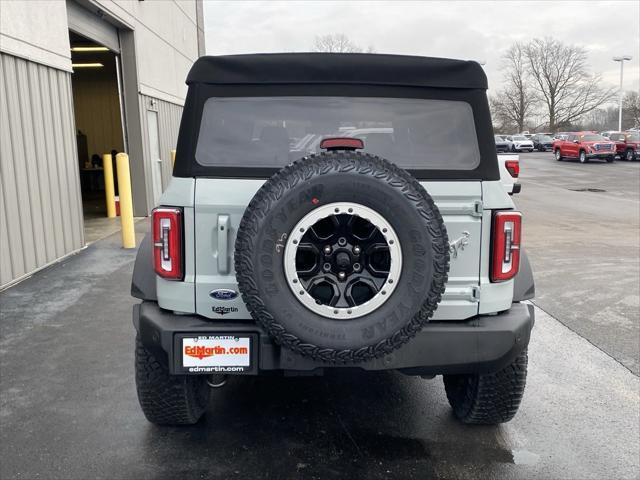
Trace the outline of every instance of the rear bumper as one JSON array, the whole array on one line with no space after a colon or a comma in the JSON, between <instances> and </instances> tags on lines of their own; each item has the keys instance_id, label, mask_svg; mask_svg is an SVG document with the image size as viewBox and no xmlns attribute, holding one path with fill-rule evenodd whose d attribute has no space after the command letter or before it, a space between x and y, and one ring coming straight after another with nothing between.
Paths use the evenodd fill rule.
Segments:
<instances>
[{"instance_id":1,"label":"rear bumper","mask_svg":"<svg viewBox=\"0 0 640 480\"><path fill-rule=\"evenodd\" d=\"M198 316L178 315L162 309L154 302L143 302L133 307L133 323L145 347L153 351L159 360L166 362L170 372L175 374L177 369L178 344L175 336L179 334L251 334L255 339L253 353L256 367L249 373L259 374L275 371L302 374L321 374L324 368L356 367L366 370L399 370L408 374L427 375L494 372L506 367L528 345L534 322L534 306L521 303L513 303L511 309L496 315L480 316L461 322L432 322L426 325L418 335L401 348L382 358L354 365L331 365L303 357L279 346L258 326L252 321L216 322Z\"/></svg>"}]
</instances>

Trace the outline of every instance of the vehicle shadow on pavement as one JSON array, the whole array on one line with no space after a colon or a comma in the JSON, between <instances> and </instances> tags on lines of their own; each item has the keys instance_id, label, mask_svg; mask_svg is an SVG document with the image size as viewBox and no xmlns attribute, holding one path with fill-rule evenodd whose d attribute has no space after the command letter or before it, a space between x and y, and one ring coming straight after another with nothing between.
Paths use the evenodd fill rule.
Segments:
<instances>
[{"instance_id":1,"label":"vehicle shadow on pavement","mask_svg":"<svg viewBox=\"0 0 640 480\"><path fill-rule=\"evenodd\" d=\"M212 401L205 417L197 426L185 428L165 428L149 426L145 441L145 460L160 465L163 457L179 448L181 458L172 458L172 465L166 476L179 475L209 477L237 475L259 478L424 478L451 476L447 463L456 458L456 471L466 463L472 469L478 465L513 464L513 457L510 450L501 446L499 440L501 427L467 427L458 423L452 416L439 380L429 381L388 372L374 373L340 371L321 377L232 377L226 387L212 391Z\"/></svg>"}]
</instances>

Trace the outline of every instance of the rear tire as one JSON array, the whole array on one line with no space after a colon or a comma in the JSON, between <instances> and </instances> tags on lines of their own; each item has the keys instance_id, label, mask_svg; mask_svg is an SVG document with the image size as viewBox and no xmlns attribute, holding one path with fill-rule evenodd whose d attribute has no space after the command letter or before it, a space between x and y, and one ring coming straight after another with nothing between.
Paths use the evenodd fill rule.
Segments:
<instances>
[{"instance_id":1,"label":"rear tire","mask_svg":"<svg viewBox=\"0 0 640 480\"><path fill-rule=\"evenodd\" d=\"M136 335L135 367L137 392L140 405L147 419L154 424L163 425L189 425L197 423L204 413L209 403L210 389L206 382L205 376L170 375L168 370L142 343L141 339Z\"/></svg>"},{"instance_id":2,"label":"rear tire","mask_svg":"<svg viewBox=\"0 0 640 480\"><path fill-rule=\"evenodd\" d=\"M555 158L557 161L561 161L563 158L561 154L561 150L560 149L556 149L554 153Z\"/></svg>"},{"instance_id":3,"label":"rear tire","mask_svg":"<svg viewBox=\"0 0 640 480\"><path fill-rule=\"evenodd\" d=\"M625 160L630 161L632 161L636 158L632 149L627 149L625 153Z\"/></svg>"},{"instance_id":4,"label":"rear tire","mask_svg":"<svg viewBox=\"0 0 640 480\"><path fill-rule=\"evenodd\" d=\"M485 374L451 375L444 375L443 379L448 400L456 417L464 424L498 424L510 421L518 411L525 390L528 357L526 348L510 365L495 373Z\"/></svg>"},{"instance_id":5,"label":"rear tire","mask_svg":"<svg viewBox=\"0 0 640 480\"><path fill-rule=\"evenodd\" d=\"M614 156L610 156L606 158L606 162L609 163L613 163L614 161L615 156L614 158Z\"/></svg>"},{"instance_id":6,"label":"rear tire","mask_svg":"<svg viewBox=\"0 0 640 480\"><path fill-rule=\"evenodd\" d=\"M449 242L442 217L429 194L409 173L386 160L364 153L339 151L313 155L292 163L266 181L248 205L238 228L235 246L235 265L239 291L251 315L278 344L289 350L325 363L356 363L382 357L399 348L420 332L435 310L445 289L449 267ZM332 260L324 274L314 266L322 266L324 256L353 244L354 235L346 227L350 224L337 218L352 215L345 211L347 207L376 217L381 231L398 237L383 248L402 248L402 257L397 256L397 276L392 278L393 290L375 286L368 291L375 292L366 303L358 303L337 285L332 268L339 260ZM297 243L307 244L312 252L313 269L309 268L310 277L303 271L298 272L296 248ZM333 292L331 298L314 297L311 288L322 275ZM314 230L317 219L303 227L301 223L314 215L330 219L331 223L318 233ZM365 257L365 268L350 269L351 280L360 281L371 270ZM338 231L344 242L338 248ZM390 268L383 275L396 275ZM322 252L325 244L330 248L327 253ZM331 206L331 214L327 217L327 206ZM355 314L349 320L346 314Z\"/></svg>"}]
</instances>

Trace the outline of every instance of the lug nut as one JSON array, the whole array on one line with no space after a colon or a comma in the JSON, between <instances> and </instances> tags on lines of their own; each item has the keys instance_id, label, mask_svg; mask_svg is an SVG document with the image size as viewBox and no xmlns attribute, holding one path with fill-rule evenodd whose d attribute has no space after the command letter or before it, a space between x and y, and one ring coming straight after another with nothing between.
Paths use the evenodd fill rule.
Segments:
<instances>
[{"instance_id":1,"label":"lug nut","mask_svg":"<svg viewBox=\"0 0 640 480\"><path fill-rule=\"evenodd\" d=\"M361 251L361 248L359 246L355 246L353 250L353 252L355 255L359 255Z\"/></svg>"},{"instance_id":2,"label":"lug nut","mask_svg":"<svg viewBox=\"0 0 640 480\"><path fill-rule=\"evenodd\" d=\"M328 255L329 254L330 254L332 250L331 247L332 246L326 245L324 248L324 253Z\"/></svg>"},{"instance_id":3,"label":"lug nut","mask_svg":"<svg viewBox=\"0 0 640 480\"><path fill-rule=\"evenodd\" d=\"M338 276L340 280L344 280L346 276L346 273L342 271L338 273Z\"/></svg>"},{"instance_id":4,"label":"lug nut","mask_svg":"<svg viewBox=\"0 0 640 480\"><path fill-rule=\"evenodd\" d=\"M327 272L331 270L331 264L327 262L328 263L324 263L323 268Z\"/></svg>"},{"instance_id":5,"label":"lug nut","mask_svg":"<svg viewBox=\"0 0 640 480\"><path fill-rule=\"evenodd\" d=\"M347 242L346 238L342 237L341 236L338 240L338 244L341 246L345 246L347 243Z\"/></svg>"},{"instance_id":6,"label":"lug nut","mask_svg":"<svg viewBox=\"0 0 640 480\"><path fill-rule=\"evenodd\" d=\"M360 271L361 267L362 266L358 263L354 263L353 266L354 271Z\"/></svg>"}]
</instances>

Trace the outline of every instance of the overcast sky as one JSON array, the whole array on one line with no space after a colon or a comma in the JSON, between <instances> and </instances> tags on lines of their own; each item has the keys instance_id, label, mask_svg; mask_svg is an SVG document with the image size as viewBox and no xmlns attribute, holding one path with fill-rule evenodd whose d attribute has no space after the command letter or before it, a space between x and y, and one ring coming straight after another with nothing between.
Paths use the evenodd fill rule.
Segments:
<instances>
[{"instance_id":1,"label":"overcast sky","mask_svg":"<svg viewBox=\"0 0 640 480\"><path fill-rule=\"evenodd\" d=\"M344 33L356 44L364 48L372 46L377 53L392 53L470 59L485 61L490 88L497 89L502 81L500 70L501 56L506 48L516 40L527 41L536 37L552 36L564 42L583 46L587 49L590 69L602 74L604 82L615 87L619 82L619 64L610 60L613 55L632 55L634 60L625 63L624 90L640 90L640 4L639 0L619 1L426 1L422 2L317 1L228 1L204 0L206 51L211 55L242 53L310 51L316 35Z\"/></svg>"}]
</instances>

